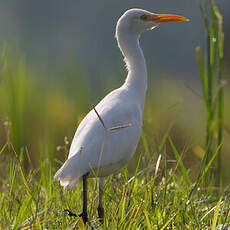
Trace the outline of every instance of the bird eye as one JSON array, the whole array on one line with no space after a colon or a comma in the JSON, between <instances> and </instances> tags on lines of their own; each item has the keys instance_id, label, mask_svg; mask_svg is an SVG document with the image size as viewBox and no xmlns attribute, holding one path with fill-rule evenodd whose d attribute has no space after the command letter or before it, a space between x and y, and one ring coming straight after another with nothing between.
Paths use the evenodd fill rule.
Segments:
<instances>
[{"instance_id":1,"label":"bird eye","mask_svg":"<svg viewBox=\"0 0 230 230\"><path fill-rule=\"evenodd\" d=\"M141 14L140 19L146 21L148 18L148 16L146 15L142 15Z\"/></svg>"}]
</instances>

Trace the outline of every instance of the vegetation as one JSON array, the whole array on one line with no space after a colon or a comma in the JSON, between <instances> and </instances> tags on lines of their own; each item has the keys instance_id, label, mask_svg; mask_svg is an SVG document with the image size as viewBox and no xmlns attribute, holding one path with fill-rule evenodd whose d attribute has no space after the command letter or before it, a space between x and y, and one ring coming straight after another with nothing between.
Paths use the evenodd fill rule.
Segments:
<instances>
[{"instance_id":1,"label":"vegetation","mask_svg":"<svg viewBox=\"0 0 230 230\"><path fill-rule=\"evenodd\" d=\"M200 66L200 73L202 81L204 99L206 108L207 118L206 145L206 150L204 158L204 164L207 164L211 157L211 150L214 144L214 134L216 130L217 136L216 145L221 147L222 143L223 121L223 87L226 85L222 79L223 46L224 42L223 27L223 21L222 16L218 10L213 0L210 3L210 11L209 9L206 0L201 7L202 14L204 19L206 31L206 41L207 39L206 50L205 63L203 63L201 55L201 50L199 46L197 49L197 54ZM213 171L213 175L215 178L217 185L221 185L222 181L221 162L221 154L219 153L215 171ZM216 93L214 90L214 85L216 82ZM217 123L216 128L213 126ZM217 116L215 116L217 111ZM215 78L215 74L217 77ZM217 82L213 81L217 80Z\"/></svg>"},{"instance_id":2,"label":"vegetation","mask_svg":"<svg viewBox=\"0 0 230 230\"><path fill-rule=\"evenodd\" d=\"M153 90L148 90L142 137L135 156L127 168L121 170L119 174L108 177L106 181L104 198L105 212L104 229L230 229L229 202L229 144L226 139L230 137L228 131L230 107L229 100L225 100L225 111L223 107L223 90L225 85L222 78L223 46L222 18L213 0L210 4L201 5L206 28L207 42L203 57L200 48L196 49L200 66L203 91L203 98L187 88L183 88L182 84L175 84L167 78L156 83L158 87L150 86ZM0 80L0 162L0 229L67 229L73 227L77 220L79 229L103 229L97 218L97 180L89 179L89 211L90 223L86 228L79 218L70 217L62 211L67 208L77 213L81 212L82 185L78 185L76 190L64 192L62 188L53 182L53 176L55 172L67 156L69 147L69 142L77 126L92 105L96 103L107 91L111 85L118 86L118 82L108 84L101 81L100 95L93 95L93 87L80 67L68 68L63 68L64 79L40 78L27 68L23 58L17 63L8 56L9 51L6 46L2 54ZM225 98L230 98L226 89ZM193 115L199 113L201 118ZM225 122L222 121L225 114Z\"/></svg>"}]
</instances>

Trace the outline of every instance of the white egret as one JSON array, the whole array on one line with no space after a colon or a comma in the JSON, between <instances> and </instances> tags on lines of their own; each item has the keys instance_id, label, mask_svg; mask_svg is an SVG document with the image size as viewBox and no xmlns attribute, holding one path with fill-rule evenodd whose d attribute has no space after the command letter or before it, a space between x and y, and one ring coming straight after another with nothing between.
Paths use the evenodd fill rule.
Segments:
<instances>
[{"instance_id":1,"label":"white egret","mask_svg":"<svg viewBox=\"0 0 230 230\"><path fill-rule=\"evenodd\" d=\"M81 178L83 181L83 210L80 215L85 223L88 221L87 208L87 177L95 177L99 178L99 197L98 214L101 221L103 222L104 212L102 201L103 188L105 177L120 170L129 162L135 152L140 137L142 125L142 116L144 107L147 84L147 72L145 60L142 50L139 45L139 39L142 32L153 29L161 23L173 21L188 21L188 19L182 16L165 14L156 14L140 9L130 9L123 14L118 21L116 27L116 38L120 49L124 57L128 72L126 79L123 85L110 93L96 105L95 109L91 110L82 121L77 129L71 145L68 158L60 169L55 174L54 179L59 180L64 189L73 189Z\"/></svg>"}]
</instances>

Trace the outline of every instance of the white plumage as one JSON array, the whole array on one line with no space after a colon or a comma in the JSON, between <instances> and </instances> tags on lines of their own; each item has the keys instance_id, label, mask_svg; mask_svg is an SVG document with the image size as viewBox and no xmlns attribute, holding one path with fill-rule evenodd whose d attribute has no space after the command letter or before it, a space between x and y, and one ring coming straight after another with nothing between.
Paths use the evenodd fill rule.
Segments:
<instances>
[{"instance_id":1,"label":"white plumage","mask_svg":"<svg viewBox=\"0 0 230 230\"><path fill-rule=\"evenodd\" d=\"M154 14L144 10L138 9L132 9L125 12L120 18L117 23L116 30L116 38L120 49L123 55L128 70L128 74L125 83L119 88L110 93L94 108L97 110L91 110L82 121L78 127L72 142L68 158L61 168L57 172L54 178L59 181L63 187L73 189L78 182L80 178L84 176L104 178L110 174L116 172L127 164L132 157L135 151L141 134L142 122L142 118L145 100L147 85L147 73L145 59L142 51L139 45L139 38L142 32L154 28L162 22L175 21L188 21L184 17L173 15L168 15ZM99 117L102 119L106 127L109 128L130 124L128 127L112 130L105 129L102 124ZM87 210L87 201L85 203L85 207L83 201L83 221L87 222ZM104 211L99 210L99 216L103 217ZM99 209L102 208L101 200L99 200ZM101 178L100 183L103 187L103 181ZM88 200L86 192L85 199ZM100 197L100 189L99 191L99 199Z\"/></svg>"},{"instance_id":2,"label":"white plumage","mask_svg":"<svg viewBox=\"0 0 230 230\"><path fill-rule=\"evenodd\" d=\"M107 127L113 127L125 124L131 123L131 126L126 128L116 129L112 131L105 129L99 119L95 111L91 110L83 120L79 126L75 134L70 150L68 159L54 177L59 179L62 186L72 188L75 186L81 176L91 171L90 176L104 177L118 170L126 165L135 151L139 138L141 130L141 126L142 110L137 103L129 103L129 98L131 97L131 93L124 86L114 91L104 98L96 107L97 111Z\"/></svg>"}]
</instances>

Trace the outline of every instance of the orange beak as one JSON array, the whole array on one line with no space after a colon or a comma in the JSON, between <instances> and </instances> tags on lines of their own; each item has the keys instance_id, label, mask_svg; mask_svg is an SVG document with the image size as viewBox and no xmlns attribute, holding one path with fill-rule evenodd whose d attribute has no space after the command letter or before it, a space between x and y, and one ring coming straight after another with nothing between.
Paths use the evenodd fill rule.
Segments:
<instances>
[{"instance_id":1,"label":"orange beak","mask_svg":"<svg viewBox=\"0 0 230 230\"><path fill-rule=\"evenodd\" d=\"M165 14L154 14L148 17L148 19L149 21L153 21L157 23L169 22L174 21L189 21L189 19L185 17L177 15Z\"/></svg>"}]
</instances>

